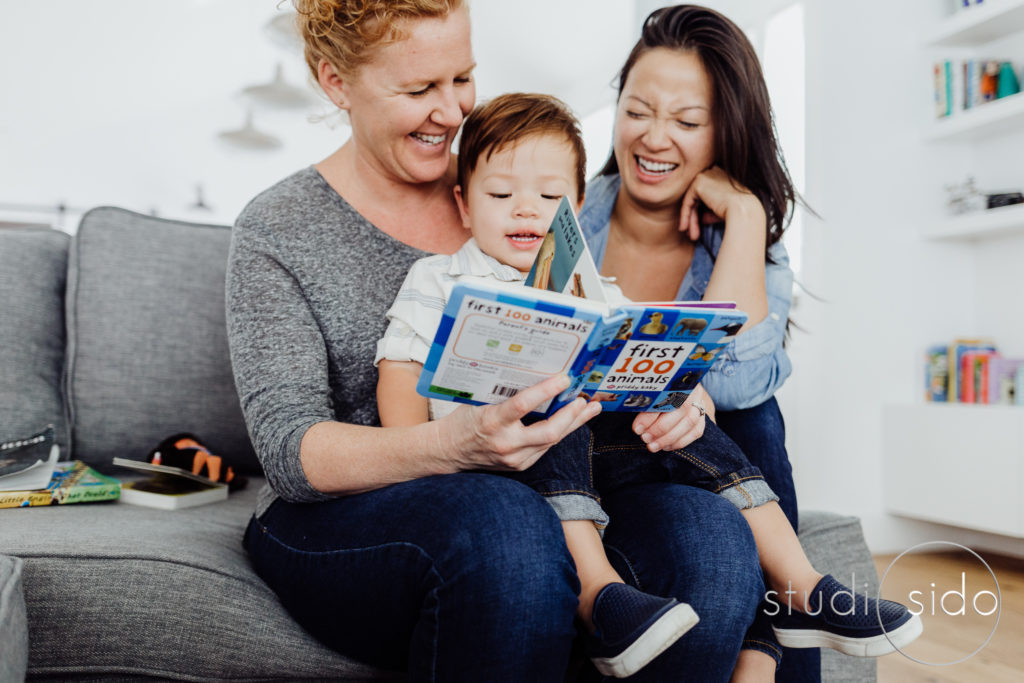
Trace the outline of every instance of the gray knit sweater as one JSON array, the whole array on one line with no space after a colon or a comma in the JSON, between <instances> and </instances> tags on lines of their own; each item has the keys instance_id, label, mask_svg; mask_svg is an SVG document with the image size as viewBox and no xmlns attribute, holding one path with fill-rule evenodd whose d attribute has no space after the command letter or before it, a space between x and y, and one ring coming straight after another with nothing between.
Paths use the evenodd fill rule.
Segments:
<instances>
[{"instance_id":1,"label":"gray knit sweater","mask_svg":"<svg viewBox=\"0 0 1024 683\"><path fill-rule=\"evenodd\" d=\"M373 366L376 344L386 328L385 314L412 263L426 253L396 241L372 225L335 192L315 169L308 167L278 183L256 197L242 212L234 227L228 265L226 299L229 344L236 385L249 433L270 485L260 496L258 515L278 496L292 502L312 502L329 498L309 485L300 463L299 446L306 429L321 421L336 421L365 425L379 425L375 394L377 374Z\"/></svg>"}]
</instances>

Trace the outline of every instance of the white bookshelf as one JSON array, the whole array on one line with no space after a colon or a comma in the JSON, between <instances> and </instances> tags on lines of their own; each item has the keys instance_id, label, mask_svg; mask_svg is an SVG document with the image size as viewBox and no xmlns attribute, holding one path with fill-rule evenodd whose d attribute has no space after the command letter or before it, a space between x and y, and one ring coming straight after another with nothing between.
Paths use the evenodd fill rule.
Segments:
<instances>
[{"instance_id":1,"label":"white bookshelf","mask_svg":"<svg viewBox=\"0 0 1024 683\"><path fill-rule=\"evenodd\" d=\"M888 405L883 408L883 455L886 466L883 497L887 511L902 516L1020 538L1024 538L1024 431L1024 407L949 403L923 403L918 405Z\"/></svg>"},{"instance_id":2,"label":"white bookshelf","mask_svg":"<svg viewBox=\"0 0 1024 683\"><path fill-rule=\"evenodd\" d=\"M931 142L974 142L1021 130L1024 126L1024 92L981 104L962 112L958 111L933 123L925 132L925 140Z\"/></svg>"},{"instance_id":3,"label":"white bookshelf","mask_svg":"<svg viewBox=\"0 0 1024 683\"><path fill-rule=\"evenodd\" d=\"M923 235L926 239L936 241L976 241L1024 234L1024 203L1009 206L963 214L924 227Z\"/></svg>"},{"instance_id":4,"label":"white bookshelf","mask_svg":"<svg viewBox=\"0 0 1024 683\"><path fill-rule=\"evenodd\" d=\"M1024 406L1011 406L953 403L928 403L918 402L883 406L882 439L884 470L883 503L891 514L1024 540ZM985 157L979 150L990 152L997 144L1003 159L1024 158L1019 132L1024 130L1024 93L1017 93L932 122L923 128L923 141L936 151L948 150L950 160L969 158L984 164ZM981 5L961 10L938 22L921 48L930 55L970 52L985 53L990 43L1024 40L1024 0L987 0ZM947 217L921 226L921 239L930 242L953 242L967 257L990 258L993 251L983 247L985 241L1024 235L1024 204ZM1016 171L1024 165L995 164L1001 169L1008 187L1017 187L1024 178ZM964 311L963 326L986 329L985 312ZM1019 339L997 340L1012 348ZM1013 301L1017 292L1007 292L1007 301Z\"/></svg>"},{"instance_id":5,"label":"white bookshelf","mask_svg":"<svg viewBox=\"0 0 1024 683\"><path fill-rule=\"evenodd\" d=\"M1024 0L986 0L983 4L960 10L940 23L925 42L930 46L970 46L992 41L1024 29Z\"/></svg>"}]
</instances>

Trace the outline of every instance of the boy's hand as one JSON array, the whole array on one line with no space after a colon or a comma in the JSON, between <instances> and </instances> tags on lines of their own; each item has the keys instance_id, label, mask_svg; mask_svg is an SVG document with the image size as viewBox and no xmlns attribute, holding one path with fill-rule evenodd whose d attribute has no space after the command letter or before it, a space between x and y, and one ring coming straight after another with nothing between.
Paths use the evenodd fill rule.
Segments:
<instances>
[{"instance_id":1,"label":"boy's hand","mask_svg":"<svg viewBox=\"0 0 1024 683\"><path fill-rule=\"evenodd\" d=\"M699 383L681 407L669 412L650 412L640 413L633 422L633 429L647 445L648 450L653 453L663 450L674 450L682 448L700 438L703 434L706 416L714 421L714 403Z\"/></svg>"},{"instance_id":2,"label":"boy's hand","mask_svg":"<svg viewBox=\"0 0 1024 683\"><path fill-rule=\"evenodd\" d=\"M518 393L500 404L470 407L464 406L437 422L448 422L444 431L451 444L441 444L442 452L454 453L460 470L480 469L522 471L534 464L547 450L600 412L600 403L589 403L580 398L562 408L548 418L525 426L521 420L533 410L569 387L569 380L564 374L547 379Z\"/></svg>"}]
</instances>

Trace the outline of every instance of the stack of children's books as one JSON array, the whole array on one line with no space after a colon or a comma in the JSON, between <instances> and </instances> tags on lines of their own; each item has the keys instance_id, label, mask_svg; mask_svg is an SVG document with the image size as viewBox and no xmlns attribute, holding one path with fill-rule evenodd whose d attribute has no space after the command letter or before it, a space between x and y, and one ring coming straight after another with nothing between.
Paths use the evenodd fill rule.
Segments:
<instances>
[{"instance_id":1,"label":"stack of children's books","mask_svg":"<svg viewBox=\"0 0 1024 683\"><path fill-rule=\"evenodd\" d=\"M54 428L48 427L42 431L19 439L0 443L0 508L30 507L116 500L120 495L120 483L115 479L101 474L81 461L59 462L60 447L54 442Z\"/></svg>"}]
</instances>

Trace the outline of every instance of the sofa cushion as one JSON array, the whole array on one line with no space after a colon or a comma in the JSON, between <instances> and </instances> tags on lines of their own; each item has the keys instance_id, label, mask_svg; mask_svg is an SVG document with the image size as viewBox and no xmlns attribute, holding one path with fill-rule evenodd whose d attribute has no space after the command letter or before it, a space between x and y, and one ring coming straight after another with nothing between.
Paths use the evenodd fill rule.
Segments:
<instances>
[{"instance_id":1,"label":"sofa cushion","mask_svg":"<svg viewBox=\"0 0 1024 683\"><path fill-rule=\"evenodd\" d=\"M326 649L293 622L268 587L254 573L239 542L262 482L257 480L224 502L171 512L114 503L8 510L0 527L0 548L24 559L22 580L31 635L27 670L33 679L68 680L141 680L146 676L175 680L365 680L403 678L359 664ZM843 578L856 571L858 588L867 580L875 590L877 579L857 518L807 510L801 514L801 541L815 566ZM823 652L823 680L829 683L867 683L875 681L875 661Z\"/></svg>"},{"instance_id":2,"label":"sofa cushion","mask_svg":"<svg viewBox=\"0 0 1024 683\"><path fill-rule=\"evenodd\" d=\"M61 376L65 346L64 295L69 235L55 230L35 229L0 229L0 367L0 442L14 440L38 432L48 424L54 424L57 442L66 450L68 443L61 389Z\"/></svg>"},{"instance_id":3,"label":"sofa cushion","mask_svg":"<svg viewBox=\"0 0 1024 683\"><path fill-rule=\"evenodd\" d=\"M72 680L88 674L107 680L116 676L147 675L163 679L202 681L230 680L357 679L389 678L386 674L347 659L322 646L291 619L274 594L253 571L240 541L263 482L258 478L224 502L175 511L164 511L115 502L6 511L0 530L0 548L24 559L23 579L30 634L28 669L30 676Z\"/></svg>"},{"instance_id":4,"label":"sofa cushion","mask_svg":"<svg viewBox=\"0 0 1024 683\"><path fill-rule=\"evenodd\" d=\"M25 678L28 647L28 634L24 600L21 579L22 559L0 555L0 681L19 681Z\"/></svg>"},{"instance_id":5,"label":"sofa cushion","mask_svg":"<svg viewBox=\"0 0 1024 683\"><path fill-rule=\"evenodd\" d=\"M67 302L68 341L67 398L70 413L73 457L105 470L114 456L141 459L164 438L180 431L198 435L211 450L242 471L258 472L258 463L249 440L234 385L227 344L224 305L224 279L230 239L230 228L159 219L105 206L88 212L82 219L70 253Z\"/></svg>"}]
</instances>

